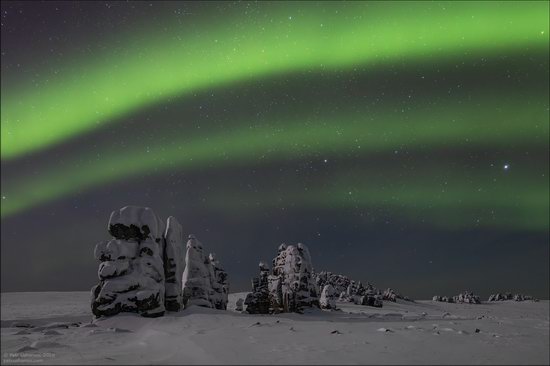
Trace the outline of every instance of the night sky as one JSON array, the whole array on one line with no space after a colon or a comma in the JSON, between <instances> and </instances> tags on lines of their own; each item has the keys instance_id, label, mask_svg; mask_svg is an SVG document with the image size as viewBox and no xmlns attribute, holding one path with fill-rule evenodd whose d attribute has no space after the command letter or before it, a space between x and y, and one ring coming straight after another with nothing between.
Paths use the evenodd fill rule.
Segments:
<instances>
[{"instance_id":1,"label":"night sky","mask_svg":"<svg viewBox=\"0 0 550 366\"><path fill-rule=\"evenodd\" d=\"M230 276L231 291L248 290L260 260L271 261L279 244L303 242L310 248L315 269L341 273L381 288L390 287L414 298L456 294L468 288L484 298L493 292L513 291L549 298L549 2L173 2L1 2L1 291L48 291L87 290L97 282L97 263L92 256L96 242L108 239L107 224L110 212L128 204L151 207L163 220L172 214L211 251L215 252Z\"/></svg>"}]
</instances>

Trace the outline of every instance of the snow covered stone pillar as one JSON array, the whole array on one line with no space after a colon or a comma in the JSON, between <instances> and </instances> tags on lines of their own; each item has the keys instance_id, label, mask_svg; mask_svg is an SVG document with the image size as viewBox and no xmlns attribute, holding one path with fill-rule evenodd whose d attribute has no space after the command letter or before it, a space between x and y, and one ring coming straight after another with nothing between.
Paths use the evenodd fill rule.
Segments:
<instances>
[{"instance_id":1,"label":"snow covered stone pillar","mask_svg":"<svg viewBox=\"0 0 550 366\"><path fill-rule=\"evenodd\" d=\"M197 240L195 236L191 234L186 246L187 248L185 259L186 266L182 277L183 295L183 302L184 306L195 305L207 307L212 307L210 300L210 293L212 292L210 275L210 271L208 259L204 256L203 251L202 243Z\"/></svg>"},{"instance_id":2,"label":"snow covered stone pillar","mask_svg":"<svg viewBox=\"0 0 550 366\"><path fill-rule=\"evenodd\" d=\"M213 294L211 298L211 302L214 308L223 310L227 309L229 287L227 279L227 273L223 269L213 253L210 253L208 258L212 269L211 276L211 283L213 291Z\"/></svg>"},{"instance_id":3,"label":"snow covered stone pillar","mask_svg":"<svg viewBox=\"0 0 550 366\"><path fill-rule=\"evenodd\" d=\"M167 311L178 311L183 308L182 289L182 277L185 264L184 260L185 256L185 247L182 227L174 217L170 216L167 221L166 231L164 237L164 246L163 256L165 280L165 306Z\"/></svg>"},{"instance_id":4,"label":"snow covered stone pillar","mask_svg":"<svg viewBox=\"0 0 550 366\"><path fill-rule=\"evenodd\" d=\"M271 302L274 312L301 312L304 307L310 307L314 306L319 307L319 301L316 284L312 275L313 270L309 251L305 245L300 243L295 246L282 244L279 247L277 256L273 261L273 270L268 279L269 289Z\"/></svg>"},{"instance_id":5,"label":"snow covered stone pillar","mask_svg":"<svg viewBox=\"0 0 550 366\"><path fill-rule=\"evenodd\" d=\"M320 307L323 309L328 309L335 310L336 308L336 291L332 285L328 284L323 287L323 288L320 299Z\"/></svg>"},{"instance_id":6,"label":"snow covered stone pillar","mask_svg":"<svg viewBox=\"0 0 550 366\"><path fill-rule=\"evenodd\" d=\"M145 316L153 317L163 315L165 310L164 303L164 271L162 258L164 223L148 208L132 206L127 206L111 213L108 230L114 239L97 244L94 253L95 257L101 262L98 270L99 284L92 288L92 312L97 317L114 315L121 312L135 312Z\"/></svg>"}]
</instances>

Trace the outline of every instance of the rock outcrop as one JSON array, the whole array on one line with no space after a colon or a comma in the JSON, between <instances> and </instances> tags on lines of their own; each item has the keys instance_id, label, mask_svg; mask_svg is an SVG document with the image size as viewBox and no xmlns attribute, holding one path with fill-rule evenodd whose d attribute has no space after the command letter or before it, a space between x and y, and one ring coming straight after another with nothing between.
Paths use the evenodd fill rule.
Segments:
<instances>
[{"instance_id":1,"label":"rock outcrop","mask_svg":"<svg viewBox=\"0 0 550 366\"><path fill-rule=\"evenodd\" d=\"M313 276L313 271L309 249L304 245L300 243L295 246L291 245L281 244L278 249L278 255L273 260L273 268L269 274L269 268L265 263L260 263L260 277L254 278L252 284L253 290L247 297L245 301L247 313L259 314L286 312L302 312L305 307L319 307L319 296Z\"/></svg>"},{"instance_id":2,"label":"rock outcrop","mask_svg":"<svg viewBox=\"0 0 550 366\"><path fill-rule=\"evenodd\" d=\"M338 301L343 302L352 302L356 304L379 307L383 307L382 297L382 293L371 284L369 282L365 287L360 280L357 282L348 278L347 276L330 273L332 272L321 271L315 275L315 281L318 287L322 289L328 284L332 286L336 292Z\"/></svg>"},{"instance_id":3,"label":"rock outcrop","mask_svg":"<svg viewBox=\"0 0 550 366\"><path fill-rule=\"evenodd\" d=\"M453 303L455 302L453 298L454 297L440 296L437 295L432 298L433 301L444 302Z\"/></svg>"},{"instance_id":4,"label":"rock outcrop","mask_svg":"<svg viewBox=\"0 0 550 366\"><path fill-rule=\"evenodd\" d=\"M100 283L92 288L92 312L97 317L114 315L121 312L135 312L145 316L153 317L163 315L165 311L164 299L165 295L164 283L165 279L163 264L163 238L164 224L154 213L151 209L132 206L127 206L112 213L109 222L108 230L114 238L109 241L97 243L94 253L95 257L100 261L98 275Z\"/></svg>"},{"instance_id":5,"label":"rock outcrop","mask_svg":"<svg viewBox=\"0 0 550 366\"><path fill-rule=\"evenodd\" d=\"M258 277L252 279L252 292L247 295L244 304L246 307L246 312L250 314L266 314L270 313L270 295L268 279L269 275L269 267L264 263L260 261L259 266L260 273Z\"/></svg>"},{"instance_id":6,"label":"rock outcrop","mask_svg":"<svg viewBox=\"0 0 550 366\"><path fill-rule=\"evenodd\" d=\"M133 206L128 206L112 212L107 229L114 239L96 244L94 255L100 262L98 273L99 283L92 288L92 312L96 317L113 315L123 312L133 312L150 317L163 315L165 311L178 311L185 305L194 304L222 309L227 308L228 288L227 274L213 255L205 257L202 252L202 244L191 235L184 255L183 229L174 217L169 217L166 225L150 208Z\"/></svg>"},{"instance_id":7,"label":"rock outcrop","mask_svg":"<svg viewBox=\"0 0 550 366\"><path fill-rule=\"evenodd\" d=\"M271 274L268 279L271 306L274 312L302 312L305 307L319 307L319 299L317 289L312 275L313 271L310 254L308 249L303 243L298 243L297 246L281 244L278 249L278 255L273 261L273 269Z\"/></svg>"},{"instance_id":8,"label":"rock outcrop","mask_svg":"<svg viewBox=\"0 0 550 366\"><path fill-rule=\"evenodd\" d=\"M322 271L315 274L315 281L318 289L322 290L326 284L330 284L333 288L337 294L342 294L341 293L346 291L351 282L351 280L346 276L338 274L333 274L332 272Z\"/></svg>"},{"instance_id":9,"label":"rock outcrop","mask_svg":"<svg viewBox=\"0 0 550 366\"><path fill-rule=\"evenodd\" d=\"M471 292L470 291L466 291L462 293L453 297L454 302L457 303L481 304L480 298L479 296L475 295Z\"/></svg>"}]
</instances>

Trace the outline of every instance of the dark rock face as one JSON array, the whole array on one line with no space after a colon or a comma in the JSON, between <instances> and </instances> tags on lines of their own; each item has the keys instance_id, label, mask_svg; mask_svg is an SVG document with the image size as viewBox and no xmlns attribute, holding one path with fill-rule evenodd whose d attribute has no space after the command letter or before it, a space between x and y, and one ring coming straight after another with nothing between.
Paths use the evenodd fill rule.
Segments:
<instances>
[{"instance_id":1,"label":"dark rock face","mask_svg":"<svg viewBox=\"0 0 550 366\"><path fill-rule=\"evenodd\" d=\"M109 232L114 238L122 240L132 240L141 241L148 237L150 233L149 227L146 225L142 225L141 229L137 226L133 224L127 226L123 224L117 223L109 226Z\"/></svg>"},{"instance_id":2,"label":"dark rock face","mask_svg":"<svg viewBox=\"0 0 550 366\"><path fill-rule=\"evenodd\" d=\"M268 282L269 270L268 266L261 262L259 264L260 274L258 278L253 278L252 283L252 292L247 295L243 305L246 305L246 312L250 314L266 314L270 313L270 294L268 286Z\"/></svg>"}]
</instances>

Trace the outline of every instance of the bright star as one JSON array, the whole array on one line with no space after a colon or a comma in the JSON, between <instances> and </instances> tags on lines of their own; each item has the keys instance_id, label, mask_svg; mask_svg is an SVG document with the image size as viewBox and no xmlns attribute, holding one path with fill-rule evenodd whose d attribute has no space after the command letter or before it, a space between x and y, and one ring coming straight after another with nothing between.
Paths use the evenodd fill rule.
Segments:
<instances>
[{"instance_id":1,"label":"bright star","mask_svg":"<svg viewBox=\"0 0 550 366\"><path fill-rule=\"evenodd\" d=\"M504 170L508 170L510 166L508 165L510 164L504 164L503 168Z\"/></svg>"}]
</instances>

